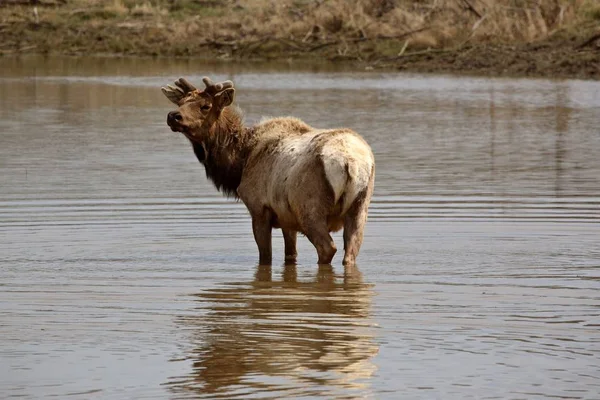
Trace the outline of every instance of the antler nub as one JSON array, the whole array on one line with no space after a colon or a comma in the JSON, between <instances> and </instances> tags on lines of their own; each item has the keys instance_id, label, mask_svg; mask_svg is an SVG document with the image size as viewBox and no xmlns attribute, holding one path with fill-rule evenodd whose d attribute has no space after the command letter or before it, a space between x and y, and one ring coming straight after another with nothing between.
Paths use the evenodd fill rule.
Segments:
<instances>
[{"instance_id":1,"label":"antler nub","mask_svg":"<svg viewBox=\"0 0 600 400\"><path fill-rule=\"evenodd\" d=\"M173 83L178 87L176 87L169 85L166 87L161 87L161 90L166 97L172 102L178 105L181 100L188 94L197 89L184 78L180 78Z\"/></svg>"},{"instance_id":2,"label":"antler nub","mask_svg":"<svg viewBox=\"0 0 600 400\"><path fill-rule=\"evenodd\" d=\"M233 86L233 82L229 80L219 83L214 84L211 79L207 77L203 77L203 81L206 87L205 90L208 94L213 95L217 94L222 91L228 88L232 88Z\"/></svg>"},{"instance_id":3,"label":"antler nub","mask_svg":"<svg viewBox=\"0 0 600 400\"><path fill-rule=\"evenodd\" d=\"M211 88L209 87L214 86L214 84L210 78L208 77L203 77L202 80L206 87L207 88Z\"/></svg>"},{"instance_id":4,"label":"antler nub","mask_svg":"<svg viewBox=\"0 0 600 400\"><path fill-rule=\"evenodd\" d=\"M182 88L186 93L188 93L192 91L197 90L195 86L190 83L184 78L179 78L175 83L178 87Z\"/></svg>"}]
</instances>

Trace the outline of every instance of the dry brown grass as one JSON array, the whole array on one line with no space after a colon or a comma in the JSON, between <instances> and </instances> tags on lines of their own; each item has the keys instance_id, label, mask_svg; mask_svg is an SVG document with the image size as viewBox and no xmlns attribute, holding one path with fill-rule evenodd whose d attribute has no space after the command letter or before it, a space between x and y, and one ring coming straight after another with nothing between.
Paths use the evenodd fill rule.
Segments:
<instances>
[{"instance_id":1,"label":"dry brown grass","mask_svg":"<svg viewBox=\"0 0 600 400\"><path fill-rule=\"evenodd\" d=\"M407 32L420 31L412 36L413 45L442 46L463 41L468 39L479 42L528 42L544 38L561 28L575 22L580 9L591 2L582 0L431 0L418 1L398 0L351 0L258 2L251 0L238 1L244 10L250 10L239 15L232 14L227 21L215 20L212 29L223 29L232 23L240 28L238 34L258 37L270 35L296 40L330 40L337 37L343 37L351 39L404 36Z\"/></svg>"},{"instance_id":2,"label":"dry brown grass","mask_svg":"<svg viewBox=\"0 0 600 400\"><path fill-rule=\"evenodd\" d=\"M600 28L600 5L598 0L143 0L70 0L62 7L39 7L35 17L30 6L0 6L0 51L34 48L42 52L195 55L208 49L225 57L259 55L276 57L284 53L320 54L327 52L328 57L352 57L357 58L390 57L426 49L443 49L460 47L466 44L524 44L542 40L558 32L575 32L584 28L588 32Z\"/></svg>"}]
</instances>

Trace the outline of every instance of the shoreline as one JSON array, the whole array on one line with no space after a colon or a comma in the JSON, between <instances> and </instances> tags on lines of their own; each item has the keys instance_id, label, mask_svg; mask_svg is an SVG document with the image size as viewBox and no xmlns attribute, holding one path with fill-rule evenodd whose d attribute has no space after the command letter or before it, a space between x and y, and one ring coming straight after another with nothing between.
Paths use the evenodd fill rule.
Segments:
<instances>
[{"instance_id":1,"label":"shoreline","mask_svg":"<svg viewBox=\"0 0 600 400\"><path fill-rule=\"evenodd\" d=\"M413 28L394 25L411 7L394 9L379 17L367 13L368 0L354 0L365 4L352 15L356 19L363 18L366 22L360 24L339 19L335 6L325 10L319 2L293 10L304 15L300 17L290 16L290 7L267 12L264 5L247 5L240 11L221 6L179 10L156 6L142 6L122 0L97 4L87 9L79 7L81 0L75 0L64 5L49 7L11 6L0 7L0 57L16 57L24 55L128 57L156 57L240 62L325 63L354 70L380 70L504 77L528 77L600 80L600 7L584 12L584 6L571 6L571 22L558 25L548 33L522 37L526 31L550 22L551 17L524 20L519 38L509 39L507 31L496 27L511 17L524 17L520 15L499 15L503 8L492 10L496 16L488 28L481 28L485 19L467 15L453 16L461 26L450 33L444 33L442 23L449 19L426 21L422 15L415 12ZM246 27L250 19L255 25Z\"/></svg>"},{"instance_id":2,"label":"shoreline","mask_svg":"<svg viewBox=\"0 0 600 400\"><path fill-rule=\"evenodd\" d=\"M94 53L64 52L36 52L32 50L17 52L0 52L0 59L18 58L22 57L111 58L193 60L223 64L236 63L271 63L283 65L329 66L338 69L357 71L364 70L433 74L445 74L463 76L558 79L600 80L600 51L584 51L573 54L570 48L555 48L551 50L530 51L527 47L516 50L510 46L479 46L475 45L458 50L454 49L437 49L422 51L417 54L410 54L394 60L380 60L376 59L372 61L349 58L339 58L303 57L293 53L270 54L267 56L258 54L247 57L231 56L224 57L211 48L199 55L161 55L142 53L110 53L102 52Z\"/></svg>"}]
</instances>

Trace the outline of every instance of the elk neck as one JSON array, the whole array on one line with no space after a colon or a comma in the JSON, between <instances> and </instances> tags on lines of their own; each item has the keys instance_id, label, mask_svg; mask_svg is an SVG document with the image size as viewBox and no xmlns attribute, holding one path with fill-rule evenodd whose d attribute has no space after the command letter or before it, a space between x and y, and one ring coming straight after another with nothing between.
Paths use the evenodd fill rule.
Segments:
<instances>
[{"instance_id":1,"label":"elk neck","mask_svg":"<svg viewBox=\"0 0 600 400\"><path fill-rule=\"evenodd\" d=\"M201 142L192 141L194 152L199 161L205 166L207 178L211 180L217 189L226 195L237 198L237 189L240 183L245 163L253 145L254 129L244 127L242 111L236 107L228 107L223 109L218 119L212 125L203 127L206 131L205 140Z\"/></svg>"}]
</instances>

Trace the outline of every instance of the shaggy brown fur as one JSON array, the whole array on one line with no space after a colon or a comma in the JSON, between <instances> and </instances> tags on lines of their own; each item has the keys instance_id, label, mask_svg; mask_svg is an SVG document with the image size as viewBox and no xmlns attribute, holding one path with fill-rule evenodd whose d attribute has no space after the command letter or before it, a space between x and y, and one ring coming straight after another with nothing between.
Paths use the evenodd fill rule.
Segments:
<instances>
[{"instance_id":1,"label":"shaggy brown fur","mask_svg":"<svg viewBox=\"0 0 600 400\"><path fill-rule=\"evenodd\" d=\"M229 81L214 85L205 77L206 90L199 91L182 79L176 82L176 87L162 88L166 96L180 108L168 114L167 121L172 130L183 133L192 143L196 156L205 167L207 176L219 190L227 195L240 198L247 207L252 218L253 233L258 246L261 264L270 264L272 259L271 240L271 228L281 228L284 236L286 261L295 262L297 232L304 233L317 249L320 264L329 264L337 251L329 232L344 228L344 265L354 264L360 248L369 205L373 190L375 169L374 158L369 146L359 135L348 129L318 130L293 117L268 119L251 128L244 127L241 111L236 107L230 107L234 96L233 84Z\"/></svg>"}]
</instances>

